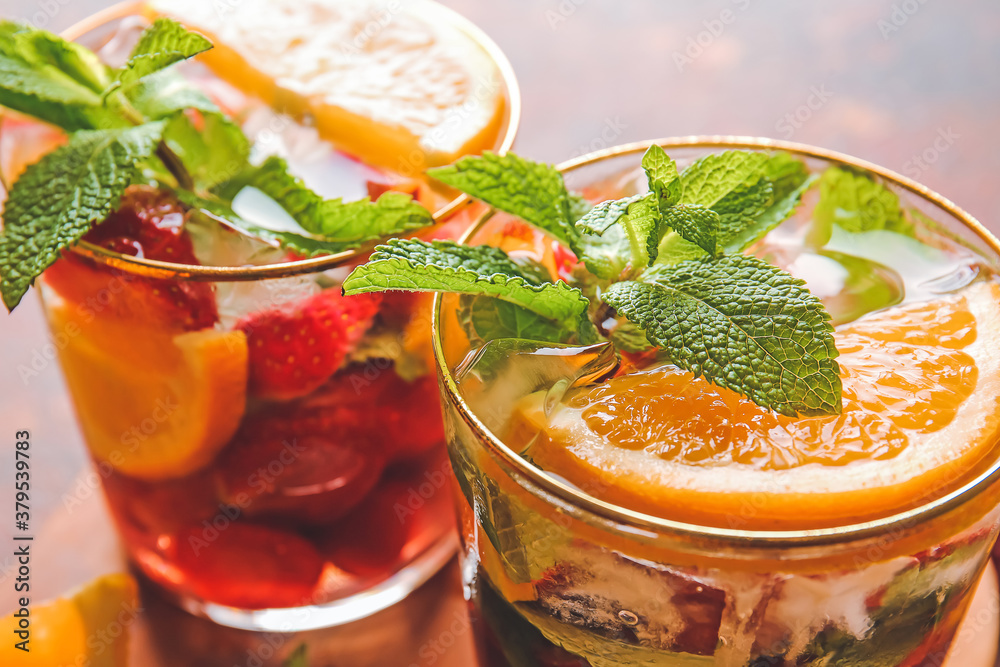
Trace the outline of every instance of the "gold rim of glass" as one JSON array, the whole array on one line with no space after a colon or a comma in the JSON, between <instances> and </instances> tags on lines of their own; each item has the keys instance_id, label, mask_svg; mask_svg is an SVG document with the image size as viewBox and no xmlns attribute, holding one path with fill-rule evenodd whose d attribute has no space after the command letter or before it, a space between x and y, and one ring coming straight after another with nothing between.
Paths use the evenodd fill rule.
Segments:
<instances>
[{"instance_id":1,"label":"gold rim of glass","mask_svg":"<svg viewBox=\"0 0 1000 667\"><path fill-rule=\"evenodd\" d=\"M249 267L226 267L180 264L134 257L117 253L85 241L81 241L70 249L75 253L106 265L149 278L232 282L279 278L328 270L369 252L374 244L335 254L289 262ZM496 153L503 154L510 150L518 131L521 115L521 94L512 65L497 44L475 24L453 10L432 0L423 0L440 12L459 30L468 36L484 50L497 67L506 93L506 118L500 133ZM62 32L64 39L74 40L112 21L141 13L145 2L128 0L91 15ZM471 199L464 193L433 213L434 220L440 223L471 203Z\"/></svg>"},{"instance_id":2,"label":"gold rim of glass","mask_svg":"<svg viewBox=\"0 0 1000 667\"><path fill-rule=\"evenodd\" d=\"M530 464L502 442L480 421L460 394L457 383L446 361L440 333L442 294L437 294L434 299L432 320L434 353L447 399L458 407L464 422L490 451L519 474L544 491L580 509L602 518L630 526L689 539L723 540L747 548L777 548L819 546L868 538L898 529L910 528L952 510L973 498L1000 478L1000 456L988 469L973 480L947 494L915 508L875 520L830 528L802 530L743 530L704 526L674 521L635 511L601 500L565 483ZM917 182L890 170L849 155L800 143L753 137L718 135L701 135L640 141L593 152L556 165L560 171L567 172L610 158L641 153L655 143L668 150L683 148L781 150L805 157L840 163L870 172L939 206L963 224L1000 258L1000 242L981 223L951 201ZM495 212L491 209L483 214L459 239L464 244L477 233Z\"/></svg>"}]
</instances>

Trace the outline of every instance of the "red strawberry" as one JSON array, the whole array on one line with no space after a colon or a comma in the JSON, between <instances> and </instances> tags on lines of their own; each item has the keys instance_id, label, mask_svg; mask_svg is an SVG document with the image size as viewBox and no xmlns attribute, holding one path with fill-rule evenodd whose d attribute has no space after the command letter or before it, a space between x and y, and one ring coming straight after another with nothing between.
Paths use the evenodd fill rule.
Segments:
<instances>
[{"instance_id":1,"label":"red strawberry","mask_svg":"<svg viewBox=\"0 0 1000 667\"><path fill-rule=\"evenodd\" d=\"M97 313L133 319L141 323L181 330L195 330L213 326L219 320L212 284L187 281L143 278L67 253L45 272L44 279L61 297L79 306L88 307ZM183 227L187 212L178 201L168 194L147 186L131 186L123 195L119 208L83 237L86 241L126 255L183 264L199 264L190 239Z\"/></svg>"},{"instance_id":2,"label":"red strawberry","mask_svg":"<svg viewBox=\"0 0 1000 667\"><path fill-rule=\"evenodd\" d=\"M310 603L323 569L323 561L313 544L299 535L289 531L236 521L237 522L192 526L182 530L172 537L166 549L168 559L183 577L182 584L196 596L211 602L250 609L297 606Z\"/></svg>"},{"instance_id":3,"label":"red strawberry","mask_svg":"<svg viewBox=\"0 0 1000 667\"><path fill-rule=\"evenodd\" d=\"M255 419L248 422L226 451L218 468L225 499L244 509L247 516L273 518L297 525L323 525L341 518L363 500L381 476L385 462L384 454L375 446L345 429L333 426L326 435L302 435L294 433L273 433L277 424Z\"/></svg>"},{"instance_id":4,"label":"red strawberry","mask_svg":"<svg viewBox=\"0 0 1000 667\"><path fill-rule=\"evenodd\" d=\"M364 364L351 365L335 375L330 382L304 401L291 417L298 425L289 428L299 433L337 433L349 431L357 433L386 453L390 461L420 456L445 441L437 382L433 375L426 375L409 382L399 377L389 363L380 364L375 360Z\"/></svg>"},{"instance_id":5,"label":"red strawberry","mask_svg":"<svg viewBox=\"0 0 1000 667\"><path fill-rule=\"evenodd\" d=\"M319 542L320 549L334 564L346 571L359 576L370 577L387 576L406 561L418 555L453 527L450 491L447 485L436 486L425 476L410 474L404 476L388 475L369 495L364 502L343 519L326 529Z\"/></svg>"},{"instance_id":6,"label":"red strawberry","mask_svg":"<svg viewBox=\"0 0 1000 667\"><path fill-rule=\"evenodd\" d=\"M249 347L249 383L251 392L262 399L288 400L307 395L322 385L340 366L347 354L367 331L378 309L381 298L377 295L342 296L335 287L286 306L249 315L237 323L236 328L246 333Z\"/></svg>"}]
</instances>

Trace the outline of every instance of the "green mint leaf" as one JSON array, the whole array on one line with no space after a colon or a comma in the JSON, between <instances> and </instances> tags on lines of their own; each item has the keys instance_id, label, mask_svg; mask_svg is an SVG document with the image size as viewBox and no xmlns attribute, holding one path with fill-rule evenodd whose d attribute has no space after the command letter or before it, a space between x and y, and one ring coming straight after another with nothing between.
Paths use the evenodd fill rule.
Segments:
<instances>
[{"instance_id":1,"label":"green mint leaf","mask_svg":"<svg viewBox=\"0 0 1000 667\"><path fill-rule=\"evenodd\" d=\"M828 241L834 224L852 233L879 230L891 231L912 236L914 232L912 225L905 219L898 197L884 186L864 174L836 167L829 167L820 178L820 197L813 213L814 227L809 240L813 245L822 246Z\"/></svg>"},{"instance_id":2,"label":"green mint leaf","mask_svg":"<svg viewBox=\"0 0 1000 667\"><path fill-rule=\"evenodd\" d=\"M70 131L93 128L123 126L124 122L103 108L100 94L94 90L94 83L102 79L101 65L93 63L93 55L84 49L42 31L3 20L0 24L0 105Z\"/></svg>"},{"instance_id":3,"label":"green mint leaf","mask_svg":"<svg viewBox=\"0 0 1000 667\"><path fill-rule=\"evenodd\" d=\"M569 203L570 221L576 221L581 219L592 210L593 206L586 198L579 194L572 192L569 195Z\"/></svg>"},{"instance_id":4,"label":"green mint leaf","mask_svg":"<svg viewBox=\"0 0 1000 667\"><path fill-rule=\"evenodd\" d=\"M654 194L661 210L664 212L680 200L683 190L683 184L679 177L676 163L670 158L662 147L655 144L649 147L643 157L641 163L643 169L646 173L650 191Z\"/></svg>"},{"instance_id":5,"label":"green mint leaf","mask_svg":"<svg viewBox=\"0 0 1000 667\"><path fill-rule=\"evenodd\" d=\"M660 267L671 266L683 261L702 258L708 256L704 249L685 239L675 232L671 231L666 234L660 244L656 261L646 272L658 270Z\"/></svg>"},{"instance_id":6,"label":"green mint leaf","mask_svg":"<svg viewBox=\"0 0 1000 667\"><path fill-rule=\"evenodd\" d=\"M738 230L731 230L725 235L723 240L725 252L733 253L742 252L762 238L789 217L798 205L804 192L809 189L818 177L813 174L804 179L793 189L786 192L781 198L777 199L754 220L748 225Z\"/></svg>"},{"instance_id":7,"label":"green mint leaf","mask_svg":"<svg viewBox=\"0 0 1000 667\"><path fill-rule=\"evenodd\" d=\"M106 94L121 87L128 87L143 78L176 63L187 59L212 48L212 43L202 35L190 31L174 20L162 17L157 19L141 35L124 67L116 72L115 79L108 88Z\"/></svg>"},{"instance_id":8,"label":"green mint leaf","mask_svg":"<svg viewBox=\"0 0 1000 667\"><path fill-rule=\"evenodd\" d=\"M790 416L840 413L842 389L830 317L818 299L805 290L803 282L757 258L732 254L721 258L687 261L659 271L653 284L628 281L614 284L602 295L605 302L646 332L649 341L663 350L673 363L720 386L740 392L758 404Z\"/></svg>"},{"instance_id":9,"label":"green mint leaf","mask_svg":"<svg viewBox=\"0 0 1000 667\"><path fill-rule=\"evenodd\" d=\"M100 93L109 82L109 70L92 51L81 45L67 41L52 33L24 25L4 21L0 27L0 41L8 38L12 41L7 43L28 62L54 67L67 76L96 93Z\"/></svg>"},{"instance_id":10,"label":"green mint leaf","mask_svg":"<svg viewBox=\"0 0 1000 667\"><path fill-rule=\"evenodd\" d=\"M617 280L628 267L629 263L631 248L629 239L625 232L624 228L619 225L612 225L603 235L599 236L584 234L578 239L574 251L590 272L601 280Z\"/></svg>"},{"instance_id":11,"label":"green mint leaf","mask_svg":"<svg viewBox=\"0 0 1000 667\"><path fill-rule=\"evenodd\" d=\"M653 195L647 195L628 204L627 209L627 214L619 219L618 223L624 230L629 243L634 269L639 270L648 266L656 259L660 237L659 233L662 217L656 200Z\"/></svg>"},{"instance_id":12,"label":"green mint leaf","mask_svg":"<svg viewBox=\"0 0 1000 667\"><path fill-rule=\"evenodd\" d=\"M319 254L357 248L376 240L429 226L434 222L431 213L405 193L386 192L374 203L368 198L350 202L335 199L325 200L310 189L298 178L289 172L287 162L272 155L264 163L217 189L217 193L223 200L232 199L243 187L254 187L278 203L304 230L303 234L277 232L270 233L271 237L287 243L294 249L297 242L300 250L312 250L303 254Z\"/></svg>"},{"instance_id":13,"label":"green mint leaf","mask_svg":"<svg viewBox=\"0 0 1000 667\"><path fill-rule=\"evenodd\" d=\"M762 214L773 201L773 186L767 178L763 177L753 183L740 186L729 193L711 208L719 215L719 236L724 243L754 223L757 217Z\"/></svg>"},{"instance_id":14,"label":"green mint leaf","mask_svg":"<svg viewBox=\"0 0 1000 667\"><path fill-rule=\"evenodd\" d=\"M647 351L653 348L645 332L633 323L626 319L621 319L610 333L610 338L617 348L630 353L639 353Z\"/></svg>"},{"instance_id":15,"label":"green mint leaf","mask_svg":"<svg viewBox=\"0 0 1000 667\"><path fill-rule=\"evenodd\" d=\"M498 209L517 216L551 235L573 249L579 234L570 219L571 202L561 174L550 165L530 161L511 153L501 156L487 151L481 156L465 156L452 165L428 170L428 175L446 184L456 188Z\"/></svg>"},{"instance_id":16,"label":"green mint leaf","mask_svg":"<svg viewBox=\"0 0 1000 667\"><path fill-rule=\"evenodd\" d=\"M685 204L681 203L670 207L664 212L663 223L678 234L682 238L696 245L709 254L715 255L720 225L720 215L710 208L696 204Z\"/></svg>"},{"instance_id":17,"label":"green mint leaf","mask_svg":"<svg viewBox=\"0 0 1000 667\"><path fill-rule=\"evenodd\" d=\"M282 667L309 667L307 656L307 646L302 644L282 663Z\"/></svg>"},{"instance_id":18,"label":"green mint leaf","mask_svg":"<svg viewBox=\"0 0 1000 667\"><path fill-rule=\"evenodd\" d=\"M691 165L680 174L683 187L682 202L692 204L697 204L712 208L730 192L760 177L768 156L762 153L745 151L727 151L721 153L711 154L701 158Z\"/></svg>"},{"instance_id":19,"label":"green mint leaf","mask_svg":"<svg viewBox=\"0 0 1000 667\"><path fill-rule=\"evenodd\" d=\"M209 113L219 113L218 107L200 90L184 77L174 70L166 69L148 75L124 91L124 97L128 104L148 119L157 120L170 117L180 111L194 109ZM106 99L107 106L116 111L124 104L118 96L112 96Z\"/></svg>"},{"instance_id":20,"label":"green mint leaf","mask_svg":"<svg viewBox=\"0 0 1000 667\"><path fill-rule=\"evenodd\" d=\"M8 309L14 309L35 278L57 260L62 250L76 242L96 223L102 222L117 205L126 187L132 183L137 174L136 163L152 155L163 131L163 122L158 122L126 129L83 131L73 134L66 145L56 149L28 168L12 187L5 206L3 232L0 236L0 292Z\"/></svg>"},{"instance_id":21,"label":"green mint leaf","mask_svg":"<svg viewBox=\"0 0 1000 667\"><path fill-rule=\"evenodd\" d=\"M495 339L508 338L548 342L569 343L574 337L574 332L556 321L542 316L522 306L491 297L463 295L460 299L459 320L473 345L479 345Z\"/></svg>"},{"instance_id":22,"label":"green mint leaf","mask_svg":"<svg viewBox=\"0 0 1000 667\"><path fill-rule=\"evenodd\" d=\"M208 190L232 179L245 171L250 151L250 144L240 127L220 113L202 113L203 126L201 130L196 129L186 113L177 113L171 118L166 127L163 138L172 151L179 157L198 188Z\"/></svg>"},{"instance_id":23,"label":"green mint leaf","mask_svg":"<svg viewBox=\"0 0 1000 667\"><path fill-rule=\"evenodd\" d=\"M595 205L584 215L578 219L575 225L580 232L593 235L602 235L621 218L626 214L630 204L650 196L646 192L622 199L604 201Z\"/></svg>"},{"instance_id":24,"label":"green mint leaf","mask_svg":"<svg viewBox=\"0 0 1000 667\"><path fill-rule=\"evenodd\" d=\"M774 201L779 201L798 188L809 176L808 170L803 161L786 152L780 151L771 154L764 168L764 174L772 184Z\"/></svg>"},{"instance_id":25,"label":"green mint leaf","mask_svg":"<svg viewBox=\"0 0 1000 667\"><path fill-rule=\"evenodd\" d=\"M353 294L390 290L429 291L492 296L523 307L543 317L562 323L574 330L579 330L590 303L579 290L561 281L533 285L520 271L518 266L500 249L485 246L467 247L448 241L427 242L395 238L376 248L368 263L356 268L343 283L344 294Z\"/></svg>"}]
</instances>

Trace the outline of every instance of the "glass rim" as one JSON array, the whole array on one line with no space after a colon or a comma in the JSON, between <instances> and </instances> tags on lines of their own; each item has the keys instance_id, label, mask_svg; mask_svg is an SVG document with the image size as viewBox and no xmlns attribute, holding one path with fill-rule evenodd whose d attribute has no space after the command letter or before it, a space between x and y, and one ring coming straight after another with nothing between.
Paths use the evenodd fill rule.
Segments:
<instances>
[{"instance_id":1,"label":"glass rim","mask_svg":"<svg viewBox=\"0 0 1000 667\"><path fill-rule=\"evenodd\" d=\"M905 530L955 509L977 496L1000 478L1000 456L974 479L941 496L911 509L868 521L826 528L786 530L749 530L708 526L671 520L626 508L590 495L530 464L498 438L474 413L461 394L453 374L446 361L441 336L441 315L444 295L439 293L434 296L432 319L432 342L440 383L448 401L456 407L463 421L489 452L537 487L576 508L601 518L632 527L687 539L721 541L752 549L766 549L831 545L879 536L896 529ZM881 166L846 154L801 143L757 137L721 135L696 135L639 141L596 151L563 162L555 166L562 172L569 172L607 159L642 153L655 143L666 149L690 148L780 150L804 157L839 163L872 173L939 206L977 236L1000 259L1000 241L975 218L948 199L917 182ZM496 212L490 208L480 216L458 240L467 243Z\"/></svg>"},{"instance_id":2,"label":"glass rim","mask_svg":"<svg viewBox=\"0 0 1000 667\"><path fill-rule=\"evenodd\" d=\"M102 264L140 276L159 279L180 279L198 282L235 282L282 278L297 275L314 273L335 268L371 251L376 242L369 243L359 248L334 254L287 262L254 266L209 266L175 263L136 257L116 252L82 240L70 248L71 252ZM433 0L420 0L425 6L442 13L452 25L467 36L484 51L497 68L506 96L506 119L498 136L499 142L495 152L502 155L509 151L513 144L520 125L522 110L521 93L513 67L503 51L482 29L456 11ZM72 41L112 21L134 15L141 15L146 3L141 0L125 0L88 16L60 33L63 38ZM471 204L472 200L464 193L444 205L433 213L434 224L439 224Z\"/></svg>"}]
</instances>

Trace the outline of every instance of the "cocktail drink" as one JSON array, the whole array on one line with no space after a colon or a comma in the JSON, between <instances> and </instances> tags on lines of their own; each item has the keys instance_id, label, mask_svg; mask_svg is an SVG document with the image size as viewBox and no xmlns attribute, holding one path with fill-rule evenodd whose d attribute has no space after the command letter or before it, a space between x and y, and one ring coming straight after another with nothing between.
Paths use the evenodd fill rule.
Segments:
<instances>
[{"instance_id":1,"label":"cocktail drink","mask_svg":"<svg viewBox=\"0 0 1000 667\"><path fill-rule=\"evenodd\" d=\"M448 468L430 340L430 296L401 294L343 297L340 283L378 239L398 234L454 238L473 218L453 192L422 177L424 168L486 149L505 151L512 141L518 114L517 92L502 54L476 29L435 3L239 3L220 16L211 2L121 6L72 32L95 53L31 28L3 23L2 57L62 87L52 97L75 95L72 105L3 86L2 168L9 193L2 244L4 301L13 308L34 276L39 290L79 422L128 553L141 572L190 610L236 627L288 631L347 622L393 604L430 576L455 553L454 518L444 487Z\"/></svg>"},{"instance_id":2,"label":"cocktail drink","mask_svg":"<svg viewBox=\"0 0 1000 667\"><path fill-rule=\"evenodd\" d=\"M886 170L818 149L759 140L712 138L627 146L581 159L565 167L565 189L551 168L507 157L502 171L468 158L438 176L510 213L488 214L467 240L471 247L390 242L344 282L349 294L410 285L443 292L436 309L437 348L463 544L463 577L484 664L516 666L707 665L824 665L913 666L941 665L996 538L1000 364L993 337L1000 319L997 241L952 203ZM501 195L503 178L520 183L519 196Z\"/></svg>"}]
</instances>

